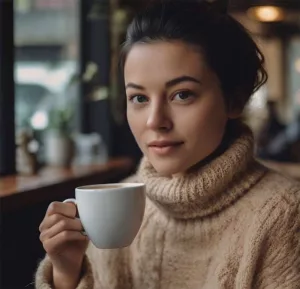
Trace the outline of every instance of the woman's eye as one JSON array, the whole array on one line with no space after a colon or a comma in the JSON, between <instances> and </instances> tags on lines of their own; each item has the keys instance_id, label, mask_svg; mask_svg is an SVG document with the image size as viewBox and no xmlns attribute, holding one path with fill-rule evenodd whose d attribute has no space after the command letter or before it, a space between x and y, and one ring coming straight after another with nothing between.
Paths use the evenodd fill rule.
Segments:
<instances>
[{"instance_id":1,"label":"woman's eye","mask_svg":"<svg viewBox=\"0 0 300 289\"><path fill-rule=\"evenodd\" d=\"M173 100L182 101L186 100L194 96L192 92L188 91L182 91L177 93L176 93L173 98Z\"/></svg>"},{"instance_id":2,"label":"woman's eye","mask_svg":"<svg viewBox=\"0 0 300 289\"><path fill-rule=\"evenodd\" d=\"M146 96L141 95L137 95L132 97L131 96L130 101L134 102L132 103L136 103L140 104L138 103L143 103L147 101L148 100Z\"/></svg>"}]
</instances>

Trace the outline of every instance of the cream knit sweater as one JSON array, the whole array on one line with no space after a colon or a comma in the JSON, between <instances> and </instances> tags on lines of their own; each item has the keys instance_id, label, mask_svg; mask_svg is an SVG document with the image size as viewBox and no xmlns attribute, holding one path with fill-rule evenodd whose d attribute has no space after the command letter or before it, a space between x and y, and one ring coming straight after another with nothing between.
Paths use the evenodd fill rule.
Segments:
<instances>
[{"instance_id":1,"label":"cream knit sweater","mask_svg":"<svg viewBox=\"0 0 300 289\"><path fill-rule=\"evenodd\" d=\"M264 168L253 160L253 141L250 133L245 133L234 142L226 152L208 164L183 176L171 178L159 176L148 162L144 158L135 177L137 181L147 183L147 204L143 224L137 237L131 247L115 250L99 250L90 243L84 263L83 274L78 289L188 289L257 289L293 289L300 288L300 185ZM41 263L36 274L36 288L51 289L52 266L47 256Z\"/></svg>"}]
</instances>

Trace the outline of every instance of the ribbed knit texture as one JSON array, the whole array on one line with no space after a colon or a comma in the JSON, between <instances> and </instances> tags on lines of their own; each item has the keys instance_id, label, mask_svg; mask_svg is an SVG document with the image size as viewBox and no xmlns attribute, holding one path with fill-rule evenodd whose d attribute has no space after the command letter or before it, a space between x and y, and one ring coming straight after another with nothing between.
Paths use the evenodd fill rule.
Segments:
<instances>
[{"instance_id":1,"label":"ribbed knit texture","mask_svg":"<svg viewBox=\"0 0 300 289\"><path fill-rule=\"evenodd\" d=\"M202 168L179 177L160 177L145 157L141 164L139 172L140 180L146 184L148 197L158 206L175 217L185 219L199 217L204 217L217 212L230 205L231 203L244 194L263 176L266 170L253 160L253 145L251 133L247 132L232 144L231 148L218 158L213 161Z\"/></svg>"},{"instance_id":2,"label":"ribbed knit texture","mask_svg":"<svg viewBox=\"0 0 300 289\"><path fill-rule=\"evenodd\" d=\"M78 288L115 289L229 289L296 289L300 288L300 190L299 183L269 171L255 162L253 158L253 140L250 132L244 132L223 154L203 167L196 167L189 173L175 177L160 177L145 157L143 160L135 177L125 182L139 181L145 183L147 188L147 202L144 220L138 235L130 247L116 250L98 250L91 243L87 251L88 265L84 269L85 274ZM51 288L51 263L47 258L39 267L36 280L36 288Z\"/></svg>"}]
</instances>

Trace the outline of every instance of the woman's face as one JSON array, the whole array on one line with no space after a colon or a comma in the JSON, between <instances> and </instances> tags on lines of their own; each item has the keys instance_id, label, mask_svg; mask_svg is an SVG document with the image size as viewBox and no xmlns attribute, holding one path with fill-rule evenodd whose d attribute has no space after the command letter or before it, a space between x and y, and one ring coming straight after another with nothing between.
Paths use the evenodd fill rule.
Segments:
<instances>
[{"instance_id":1,"label":"woman's face","mask_svg":"<svg viewBox=\"0 0 300 289\"><path fill-rule=\"evenodd\" d=\"M201 53L192 46L179 41L170 42L161 41L148 44L137 44L133 46L127 57L124 70L127 100L127 117L133 134L140 148L158 173L165 176L169 176L184 172L188 169L214 152L222 140L226 124L229 117L225 106L224 99L217 76L209 67Z\"/></svg>"}]
</instances>

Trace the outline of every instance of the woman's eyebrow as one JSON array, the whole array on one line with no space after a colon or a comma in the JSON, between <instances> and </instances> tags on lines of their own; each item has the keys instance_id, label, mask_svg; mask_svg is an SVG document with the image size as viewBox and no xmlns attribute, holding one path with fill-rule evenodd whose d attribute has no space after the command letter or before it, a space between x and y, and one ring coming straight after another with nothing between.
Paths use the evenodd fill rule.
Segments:
<instances>
[{"instance_id":1,"label":"woman's eyebrow","mask_svg":"<svg viewBox=\"0 0 300 289\"><path fill-rule=\"evenodd\" d=\"M181 76L171 80L167 82L166 83L166 87L168 88L172 86L176 85L183 82L192 82L196 83L201 84L201 81L193 77L184 75L185 76Z\"/></svg>"},{"instance_id":2,"label":"woman's eyebrow","mask_svg":"<svg viewBox=\"0 0 300 289\"><path fill-rule=\"evenodd\" d=\"M176 78L175 78L166 82L165 86L168 88L169 88L183 82L192 82L196 83L201 84L201 81L193 77L189 76L181 76ZM131 82L126 85L126 89L131 88L137 89L140 90L145 90L145 87L142 86Z\"/></svg>"},{"instance_id":3,"label":"woman's eyebrow","mask_svg":"<svg viewBox=\"0 0 300 289\"><path fill-rule=\"evenodd\" d=\"M126 89L131 88L132 88L140 90L144 90L146 89L142 86L131 82L126 85Z\"/></svg>"}]
</instances>

